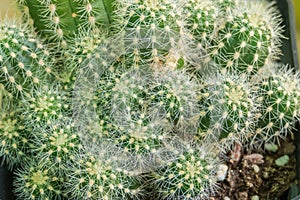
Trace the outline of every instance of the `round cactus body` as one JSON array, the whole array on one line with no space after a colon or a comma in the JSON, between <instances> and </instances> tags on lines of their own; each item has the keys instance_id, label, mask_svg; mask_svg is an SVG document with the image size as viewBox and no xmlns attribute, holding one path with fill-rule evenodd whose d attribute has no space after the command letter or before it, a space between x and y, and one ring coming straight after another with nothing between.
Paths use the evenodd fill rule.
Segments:
<instances>
[{"instance_id":1,"label":"round cactus body","mask_svg":"<svg viewBox=\"0 0 300 200\"><path fill-rule=\"evenodd\" d=\"M169 120L173 126L176 126L177 128L182 130L187 128L192 120L198 115L199 110L198 106L199 84L189 74L183 71L166 71L163 73L155 73L150 81L150 85L149 94L151 99L150 102L150 108L151 112L158 113L161 117Z\"/></svg>"},{"instance_id":2,"label":"round cactus body","mask_svg":"<svg viewBox=\"0 0 300 200\"><path fill-rule=\"evenodd\" d=\"M28 95L22 101L24 105L22 106L23 114L26 118L31 119L27 123L28 126L36 127L37 125L50 124L51 120L60 119L68 115L69 104L67 104L67 99L65 95L58 89L58 86L54 86L51 88L43 87L35 89Z\"/></svg>"},{"instance_id":3,"label":"round cactus body","mask_svg":"<svg viewBox=\"0 0 300 200\"><path fill-rule=\"evenodd\" d=\"M270 5L266 6L261 1L255 1L253 6L249 6L246 2L245 6L237 7L235 11L231 12L228 18L218 29L214 38L212 48L210 48L210 54L214 61L222 68L232 71L236 71L250 74L254 74L267 63L277 58L280 54L279 46L280 46L279 38L281 37L282 31L280 16L277 10Z\"/></svg>"},{"instance_id":4,"label":"round cactus body","mask_svg":"<svg viewBox=\"0 0 300 200\"><path fill-rule=\"evenodd\" d=\"M69 1L47 0L48 1L42 0L19 0L21 5L25 6L24 11L28 13L33 21L33 23L38 32L40 32L51 40L61 42L62 45L67 45L75 35L73 33L78 33L78 29L84 32L89 32L98 28L102 27L106 28L110 25L111 21L112 4L113 0L73 0Z\"/></svg>"},{"instance_id":5,"label":"round cactus body","mask_svg":"<svg viewBox=\"0 0 300 200\"><path fill-rule=\"evenodd\" d=\"M0 84L3 84L6 90L10 92L15 96L23 95L23 94L38 86L42 83L47 81L47 77L49 77L52 71L49 53L42 44L29 30L27 26L22 26L15 22L11 22L7 21L0 21L0 26Z\"/></svg>"},{"instance_id":6,"label":"round cactus body","mask_svg":"<svg viewBox=\"0 0 300 200\"><path fill-rule=\"evenodd\" d=\"M292 69L288 69L288 66L281 66L274 68L272 73L268 76L264 76L258 83L258 89L257 93L258 99L261 103L262 107L258 116L258 121L255 132L255 137L253 137L253 143L261 146L262 142L271 143L277 143L279 138L284 137L291 132L290 131L294 129L294 124L296 120L299 120L300 108L299 99L300 101L299 78L299 73L294 73Z\"/></svg>"},{"instance_id":7,"label":"round cactus body","mask_svg":"<svg viewBox=\"0 0 300 200\"><path fill-rule=\"evenodd\" d=\"M210 155L205 153L205 149L193 148L189 148L182 152L177 154L175 159L169 162L163 167L153 172L153 186L158 194L159 199L183 199L187 200L198 199L208 199L209 195L213 192L216 185L216 181L215 176L217 169L217 165L218 161Z\"/></svg>"},{"instance_id":8,"label":"round cactus body","mask_svg":"<svg viewBox=\"0 0 300 200\"><path fill-rule=\"evenodd\" d=\"M3 162L8 166L11 168L22 161L24 161L24 157L26 156L29 145L28 142L29 138L26 136L28 135L26 131L24 126L20 123L21 119L17 117L17 113L10 112L7 110L1 110L0 115L0 157L3 157Z\"/></svg>"},{"instance_id":9,"label":"round cactus body","mask_svg":"<svg viewBox=\"0 0 300 200\"><path fill-rule=\"evenodd\" d=\"M251 92L253 91L250 84L243 78L237 75L231 74L220 74L209 76L203 81L208 85L202 91L205 98L201 103L201 108L200 112L198 136L207 138L209 140L213 139L219 142L221 151L226 151L230 149L234 142L241 143L245 142L248 132L252 130L252 126L255 122L255 116L259 105L256 100L256 96Z\"/></svg>"},{"instance_id":10,"label":"round cactus body","mask_svg":"<svg viewBox=\"0 0 300 200\"><path fill-rule=\"evenodd\" d=\"M66 186L68 190L71 197L75 199L98 199L107 200L114 199L118 200L129 199L136 199L140 192L139 187L140 185L135 175L119 168L114 167L113 160L107 160L103 161L97 157L86 155L81 155L73 164L70 169L71 169Z\"/></svg>"},{"instance_id":11,"label":"round cactus body","mask_svg":"<svg viewBox=\"0 0 300 200\"><path fill-rule=\"evenodd\" d=\"M62 198L62 192L61 188L64 184L64 180L60 178L56 175L57 169L52 167L49 163L39 163L35 160L31 159L28 163L22 165L22 167L17 169L15 173L15 178L13 183L15 187L14 191L17 197L21 199L47 200L57 200Z\"/></svg>"},{"instance_id":12,"label":"round cactus body","mask_svg":"<svg viewBox=\"0 0 300 200\"><path fill-rule=\"evenodd\" d=\"M181 36L180 34L183 26L182 17L182 11L180 11L180 7L176 1L165 1L167 0L159 1L155 0L143 1L139 0L133 3L131 2L119 2L120 9L115 10L117 14L121 15L120 19L117 20L117 27L115 28L118 35L122 35L125 45L126 55L132 58L134 62L140 65L147 63L158 63L165 60L164 58L172 48L176 48ZM120 34L120 30L124 32Z\"/></svg>"},{"instance_id":13,"label":"round cactus body","mask_svg":"<svg viewBox=\"0 0 300 200\"><path fill-rule=\"evenodd\" d=\"M38 129L34 129L31 134L33 135L31 143L33 144L31 147L31 151L40 162L45 162L52 163L52 166L59 168L59 173L63 175L65 171L65 167L67 167L69 161L74 161L75 157L79 151L84 152L83 147L80 142L79 136L74 127L74 124L70 123L70 120L65 119L61 121L55 121L51 122L51 125L47 125L47 127L42 127Z\"/></svg>"}]
</instances>

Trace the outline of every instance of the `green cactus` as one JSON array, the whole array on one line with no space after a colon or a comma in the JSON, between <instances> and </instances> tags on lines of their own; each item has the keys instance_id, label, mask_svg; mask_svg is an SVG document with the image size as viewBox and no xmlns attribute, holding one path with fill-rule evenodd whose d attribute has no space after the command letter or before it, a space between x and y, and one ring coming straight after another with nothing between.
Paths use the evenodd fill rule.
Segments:
<instances>
[{"instance_id":1,"label":"green cactus","mask_svg":"<svg viewBox=\"0 0 300 200\"><path fill-rule=\"evenodd\" d=\"M52 121L51 124L45 127L41 127L33 130L31 133L33 135L31 141L30 141L32 145L30 149L32 153L40 162L44 162L51 163L51 166L59 169L58 175L59 174L65 175L67 165L68 165L69 161L74 161L75 157L80 151L84 151L82 144L81 144L79 136L73 124L70 119L65 119L57 121Z\"/></svg>"},{"instance_id":2,"label":"green cactus","mask_svg":"<svg viewBox=\"0 0 300 200\"><path fill-rule=\"evenodd\" d=\"M47 163L39 163L34 159L32 159L25 164L24 164L19 168L15 171L15 178L13 184L15 188L14 192L17 198L22 199L46 200L56 200L61 199L62 192L61 188L65 180L63 180L56 175L57 169L52 167Z\"/></svg>"},{"instance_id":3,"label":"green cactus","mask_svg":"<svg viewBox=\"0 0 300 200\"><path fill-rule=\"evenodd\" d=\"M66 184L68 191L69 196L74 199L100 199L107 200L114 199L118 200L129 199L139 199L137 198L140 194L140 184L136 175L120 168L116 168L114 164L112 155L109 160L102 160L102 158L97 157L86 154L87 155L83 154L78 157L75 162L71 165L68 180Z\"/></svg>"},{"instance_id":4,"label":"green cactus","mask_svg":"<svg viewBox=\"0 0 300 200\"><path fill-rule=\"evenodd\" d=\"M136 65L143 65L146 63L153 63L157 64L164 61L164 56L166 56L172 48L179 48L178 43L180 40L181 35L180 34L183 27L182 12L179 8L178 3L165 0L159 1L156 0L144 1L139 0L135 2L127 1L118 1L117 4L119 9L114 10L116 14L121 16L114 20L116 21L114 29L117 38L121 37L120 41L124 40L126 55L132 59Z\"/></svg>"},{"instance_id":5,"label":"green cactus","mask_svg":"<svg viewBox=\"0 0 300 200\"><path fill-rule=\"evenodd\" d=\"M257 93L258 100L260 101L262 106L258 115L257 114L258 122L255 128L255 134L256 135L252 136L253 144L261 146L263 142L268 143L278 143L278 139L286 136L290 131L294 129L294 123L299 120L300 114L300 106L299 73L294 71L286 66L279 65L272 69L271 74L263 76L256 84L258 88Z\"/></svg>"},{"instance_id":6,"label":"green cactus","mask_svg":"<svg viewBox=\"0 0 300 200\"><path fill-rule=\"evenodd\" d=\"M283 29L281 23L280 15L274 6L258 0L253 2L243 3L246 5L237 7L235 11L232 11L227 20L222 24L219 27L214 38L212 47L209 51L212 58L223 69L245 73L254 74L267 63L278 58L280 54L280 39L282 36Z\"/></svg>"},{"instance_id":7,"label":"green cactus","mask_svg":"<svg viewBox=\"0 0 300 200\"><path fill-rule=\"evenodd\" d=\"M0 83L4 86L7 91L12 93L16 97L28 92L33 88L35 88L43 83L47 82L47 78L51 77L51 73L52 69L50 53L33 33L28 26L19 24L19 23L6 19L0 22L0 70Z\"/></svg>"},{"instance_id":8,"label":"green cactus","mask_svg":"<svg viewBox=\"0 0 300 200\"><path fill-rule=\"evenodd\" d=\"M106 28L110 26L111 22L111 15L113 8L113 0L73 0L69 1L47 0L19 0L19 4L23 6L24 13L30 15L30 16L37 31L41 33L47 37L52 41L56 41L63 46L67 45L71 42L75 35L79 30L82 32L89 32L96 29Z\"/></svg>"},{"instance_id":9,"label":"green cactus","mask_svg":"<svg viewBox=\"0 0 300 200\"><path fill-rule=\"evenodd\" d=\"M213 140L218 141L221 151L226 151L230 149L234 143L242 143L246 142L248 132L251 132L253 125L256 121L256 115L257 111L260 107L260 105L256 99L256 97L253 93L252 85L247 82L247 79L238 75L228 73L222 74L221 73L217 74L212 73L203 80L205 86L202 91L202 96L204 97L200 102L201 106L199 122L198 136L201 138L203 137L209 141Z\"/></svg>"},{"instance_id":10,"label":"green cactus","mask_svg":"<svg viewBox=\"0 0 300 200\"><path fill-rule=\"evenodd\" d=\"M158 199L183 199L187 200L198 199L207 199L212 193L217 185L215 176L217 171L218 160L208 153L206 153L210 151L203 147L201 148L194 147L192 148L190 147L181 152L177 151L178 152L174 151L175 157L172 161L170 161L163 167L153 172L153 179L152 183L157 192L159 197Z\"/></svg>"},{"instance_id":11,"label":"green cactus","mask_svg":"<svg viewBox=\"0 0 300 200\"><path fill-rule=\"evenodd\" d=\"M67 98L65 94L59 90L59 85L54 84L54 85L47 87L40 87L36 89L31 91L31 93L27 95L22 101L23 104L21 108L23 113L22 115L28 119L27 123L28 127L35 127L39 125L43 126L44 123L51 124L51 120L60 119L69 115L70 113L70 106L67 101Z\"/></svg>"},{"instance_id":12,"label":"green cactus","mask_svg":"<svg viewBox=\"0 0 300 200\"><path fill-rule=\"evenodd\" d=\"M28 137L28 133L25 128L22 124L22 119L18 116L20 113L11 112L6 109L0 110L0 157L3 157L2 164L6 165L11 169L17 164L24 161L29 147L29 143L30 137Z\"/></svg>"},{"instance_id":13,"label":"green cactus","mask_svg":"<svg viewBox=\"0 0 300 200\"><path fill-rule=\"evenodd\" d=\"M198 103L199 87L199 83L191 76L187 72L183 71L170 71L168 70L163 73L155 73L149 83L150 86L149 93L151 99L150 102L150 112L157 112L161 117L169 120L173 126L175 126L179 129L185 129L189 126L191 121L197 116L199 112Z\"/></svg>"}]
</instances>

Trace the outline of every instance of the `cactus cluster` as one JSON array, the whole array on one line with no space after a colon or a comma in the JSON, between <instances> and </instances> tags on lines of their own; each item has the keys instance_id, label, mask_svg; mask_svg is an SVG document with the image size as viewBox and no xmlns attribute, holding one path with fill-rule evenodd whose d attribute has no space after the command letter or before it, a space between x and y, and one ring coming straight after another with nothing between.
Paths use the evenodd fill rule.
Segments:
<instances>
[{"instance_id":1,"label":"cactus cluster","mask_svg":"<svg viewBox=\"0 0 300 200\"><path fill-rule=\"evenodd\" d=\"M300 75L284 63L278 64L283 31L282 19L274 3L264 0L243 1L237 0L73 0L66 1L46 0L18 0L20 7L29 20L26 25L6 20L0 21L0 154L2 165L8 165L11 170L15 167L14 192L19 199L121 199L173 199L184 200L209 199L218 188L218 182L226 179L226 173L221 166L223 159L237 145L254 148L276 145L293 131L300 118Z\"/></svg>"}]
</instances>

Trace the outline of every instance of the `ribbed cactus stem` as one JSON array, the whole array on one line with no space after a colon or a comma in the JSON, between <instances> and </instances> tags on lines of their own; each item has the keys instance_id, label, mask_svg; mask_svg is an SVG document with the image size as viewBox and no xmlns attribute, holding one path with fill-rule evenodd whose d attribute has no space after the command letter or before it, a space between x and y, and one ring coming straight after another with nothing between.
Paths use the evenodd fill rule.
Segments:
<instances>
[{"instance_id":1,"label":"ribbed cactus stem","mask_svg":"<svg viewBox=\"0 0 300 200\"><path fill-rule=\"evenodd\" d=\"M111 21L112 4L112 0L99 1L91 0L73 0L69 1L59 0L60 1L52 0L26 0L20 3L26 6L37 30L48 37L52 40L63 42L62 44L65 45L67 41L75 36L74 33L78 33L81 28L83 32L88 32L94 29L100 28L102 25L105 29L110 25Z\"/></svg>"},{"instance_id":2,"label":"ribbed cactus stem","mask_svg":"<svg viewBox=\"0 0 300 200\"><path fill-rule=\"evenodd\" d=\"M24 95L24 93L29 92L33 88L37 87L47 80L51 75L52 70L50 54L49 52L38 38L30 30L28 26L22 25L16 22L6 19L0 22L0 79L1 77L0 83L4 85L5 89L10 92L15 96Z\"/></svg>"}]
</instances>

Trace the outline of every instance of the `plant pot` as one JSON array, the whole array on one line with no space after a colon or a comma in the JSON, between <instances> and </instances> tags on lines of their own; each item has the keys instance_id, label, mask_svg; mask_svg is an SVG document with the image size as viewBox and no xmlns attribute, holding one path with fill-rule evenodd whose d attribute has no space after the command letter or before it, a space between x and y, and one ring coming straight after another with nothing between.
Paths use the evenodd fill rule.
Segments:
<instances>
[{"instance_id":1,"label":"plant pot","mask_svg":"<svg viewBox=\"0 0 300 200\"><path fill-rule=\"evenodd\" d=\"M296 70L299 70L299 66L297 50L296 33L295 28L295 24L294 9L291 0L277 0L277 5L283 17L283 22L285 26L285 30L284 35L287 39L283 40L282 50L283 54L281 61L283 63L287 63ZM0 168L0 200L14 200L12 183L13 181L13 173L9 171L5 165ZM295 136L296 150L295 152L297 168L297 182L300 183L300 125L297 123L297 129L295 132ZM300 196L296 196L300 194L300 185L296 184L291 190L290 200L295 200L300 199ZM0 157L0 164L2 160Z\"/></svg>"}]
</instances>

